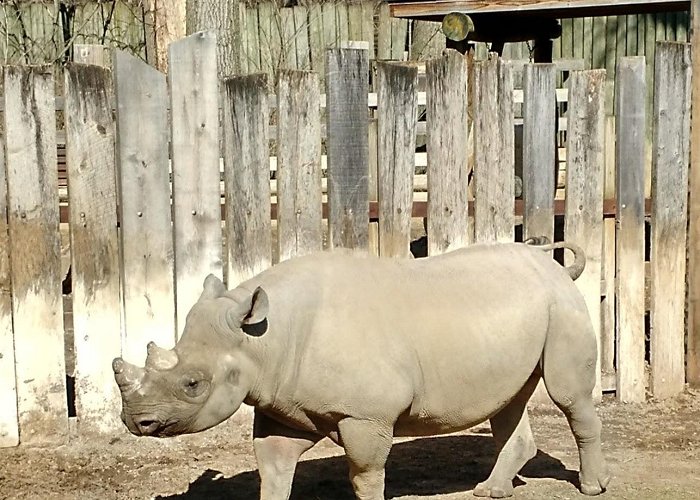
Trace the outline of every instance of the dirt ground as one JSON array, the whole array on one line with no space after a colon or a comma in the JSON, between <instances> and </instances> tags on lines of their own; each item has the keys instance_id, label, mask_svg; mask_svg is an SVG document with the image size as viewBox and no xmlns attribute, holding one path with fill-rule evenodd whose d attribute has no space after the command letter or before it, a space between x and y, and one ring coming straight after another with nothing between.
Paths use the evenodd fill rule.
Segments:
<instances>
[{"instance_id":1,"label":"dirt ground","mask_svg":"<svg viewBox=\"0 0 700 500\"><path fill-rule=\"evenodd\" d=\"M124 433L106 438L76 440L56 449L19 448L0 449L0 498L25 499L161 499L215 500L220 499L253 500L258 498L259 483L252 448L249 414L236 416L218 427L200 434L167 439L139 438ZM607 397L598 409L604 424L603 444L614 478L603 499L700 499L700 391L689 390L676 400L638 405L622 405ZM387 468L386 497L396 499L456 499L471 498L470 490L489 474L494 452L488 425L482 425L468 432L438 437L396 441ZM576 489L578 461L575 445L563 416L553 407L537 407L532 412L533 429L540 452L525 468L516 483L515 499L565 499L584 498ZM304 456L298 468L292 498L298 500L353 500L342 449L327 441L323 441Z\"/></svg>"}]
</instances>

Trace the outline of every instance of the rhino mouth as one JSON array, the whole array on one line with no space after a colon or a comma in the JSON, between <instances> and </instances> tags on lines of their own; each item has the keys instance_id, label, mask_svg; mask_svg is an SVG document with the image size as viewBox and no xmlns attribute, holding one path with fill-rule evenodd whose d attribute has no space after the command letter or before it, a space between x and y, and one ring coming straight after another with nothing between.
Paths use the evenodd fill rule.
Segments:
<instances>
[{"instance_id":1,"label":"rhino mouth","mask_svg":"<svg viewBox=\"0 0 700 500\"><path fill-rule=\"evenodd\" d=\"M134 417L133 416L129 417L124 413L122 413L122 420L132 434L139 436L150 436L157 437L162 435L166 427L166 424L152 415L146 415Z\"/></svg>"}]
</instances>

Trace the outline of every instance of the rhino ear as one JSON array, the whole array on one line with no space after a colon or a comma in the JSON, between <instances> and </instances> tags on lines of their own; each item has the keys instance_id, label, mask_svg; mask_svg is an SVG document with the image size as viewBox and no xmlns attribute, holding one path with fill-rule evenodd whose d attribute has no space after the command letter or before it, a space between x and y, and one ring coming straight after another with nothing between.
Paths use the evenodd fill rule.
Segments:
<instances>
[{"instance_id":1,"label":"rhino ear","mask_svg":"<svg viewBox=\"0 0 700 500\"><path fill-rule=\"evenodd\" d=\"M234 301L236 303L227 311L226 320L230 329L243 328L245 332L247 325L265 324L269 308L269 302L267 294L261 287L257 287L253 293L247 292L244 297L241 297L240 288L228 293Z\"/></svg>"},{"instance_id":2,"label":"rhino ear","mask_svg":"<svg viewBox=\"0 0 700 500\"><path fill-rule=\"evenodd\" d=\"M204 281L203 287L203 291L199 299L200 301L202 300L219 298L226 292L226 288L221 280L213 274L209 274Z\"/></svg>"}]
</instances>

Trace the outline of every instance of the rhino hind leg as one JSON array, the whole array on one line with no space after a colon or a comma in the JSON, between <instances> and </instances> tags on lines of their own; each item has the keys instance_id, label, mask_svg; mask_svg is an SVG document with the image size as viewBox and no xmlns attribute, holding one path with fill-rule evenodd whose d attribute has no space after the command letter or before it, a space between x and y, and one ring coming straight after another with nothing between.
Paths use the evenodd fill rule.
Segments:
<instances>
[{"instance_id":1,"label":"rhino hind leg","mask_svg":"<svg viewBox=\"0 0 700 500\"><path fill-rule=\"evenodd\" d=\"M492 433L497 445L498 455L496 463L488 479L475 487L473 494L478 497L503 498L513 496L513 480L515 476L529 460L536 455L537 450L531 430L527 408L527 404L540 378L539 375L533 374L526 384L511 402L497 414L490 419Z\"/></svg>"},{"instance_id":2,"label":"rhino hind leg","mask_svg":"<svg viewBox=\"0 0 700 500\"><path fill-rule=\"evenodd\" d=\"M297 463L302 454L316 444L322 437L289 428L267 417L256 411L254 422L254 448L261 481L260 500L286 500L290 497L293 479Z\"/></svg>"},{"instance_id":3,"label":"rhino hind leg","mask_svg":"<svg viewBox=\"0 0 700 500\"><path fill-rule=\"evenodd\" d=\"M393 428L385 423L351 418L344 418L338 425L340 436L349 464L350 478L357 500L384 500L385 466L392 444Z\"/></svg>"},{"instance_id":4,"label":"rhino hind leg","mask_svg":"<svg viewBox=\"0 0 700 500\"><path fill-rule=\"evenodd\" d=\"M593 329L588 316L576 311L564 314L554 311L550 320L551 327L544 350L543 359L543 370L546 389L554 402L564 413L574 436L579 451L580 465L579 479L581 492L587 495L597 495L605 491L610 480L610 475L601 448L601 423L594 406L592 394L594 388L597 350Z\"/></svg>"}]
</instances>

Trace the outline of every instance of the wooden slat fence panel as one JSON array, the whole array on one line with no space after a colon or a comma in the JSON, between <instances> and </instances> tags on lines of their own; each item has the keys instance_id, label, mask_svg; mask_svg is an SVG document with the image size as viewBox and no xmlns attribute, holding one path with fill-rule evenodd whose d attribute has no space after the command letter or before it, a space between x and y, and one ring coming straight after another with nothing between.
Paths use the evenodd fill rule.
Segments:
<instances>
[{"instance_id":1,"label":"wooden slat fence panel","mask_svg":"<svg viewBox=\"0 0 700 500\"><path fill-rule=\"evenodd\" d=\"M643 57L621 58L617 69L616 92L617 142L616 146L617 172L618 227L616 248L617 258L617 281L616 286L618 323L617 342L617 398L624 402L641 402L645 400L645 351L644 296L645 290L644 243L644 226L645 114L646 85L645 78L645 62Z\"/></svg>"},{"instance_id":2,"label":"wooden slat fence panel","mask_svg":"<svg viewBox=\"0 0 700 500\"><path fill-rule=\"evenodd\" d=\"M525 68L524 78L523 135L523 198L524 202L523 231L524 238L546 236L550 241L554 241L554 211L555 181L554 177L556 137L554 133L556 108L555 99L556 67L550 64L527 64ZM544 133L552 130L552 134Z\"/></svg>"},{"instance_id":3,"label":"wooden slat fence panel","mask_svg":"<svg viewBox=\"0 0 700 500\"><path fill-rule=\"evenodd\" d=\"M328 157L329 240L332 247L359 248L368 249L368 219L369 213L368 190L369 159L368 130L368 110L366 102L368 83L369 64L367 51L362 49L329 49L326 53L327 60L326 69L327 122L328 138L326 142Z\"/></svg>"},{"instance_id":4,"label":"wooden slat fence panel","mask_svg":"<svg viewBox=\"0 0 700 500\"><path fill-rule=\"evenodd\" d=\"M653 163L652 170L652 243L651 267L652 285L651 316L651 391L655 398L674 397L683 391L685 380L685 290L687 205L690 135L691 66L690 45L683 43L660 43L656 50Z\"/></svg>"},{"instance_id":5,"label":"wooden slat fence panel","mask_svg":"<svg viewBox=\"0 0 700 500\"><path fill-rule=\"evenodd\" d=\"M476 242L508 242L514 239L514 146L513 83L511 66L492 53L487 61L475 63L474 79L474 136L475 158L474 168L475 186L475 208L474 221Z\"/></svg>"},{"instance_id":6,"label":"wooden slat fence panel","mask_svg":"<svg viewBox=\"0 0 700 500\"><path fill-rule=\"evenodd\" d=\"M223 80L224 114L223 122L224 152L224 177L226 193L226 236L228 257L227 274L227 286L233 288L271 266L272 261L271 252L270 191L269 173L268 132L269 113L267 103L267 77L263 73L241 77L234 77Z\"/></svg>"},{"instance_id":7,"label":"wooden slat fence panel","mask_svg":"<svg viewBox=\"0 0 700 500\"><path fill-rule=\"evenodd\" d=\"M110 361L121 354L121 337L119 255L119 245L117 229L117 195L115 165L115 127L111 104L112 78L108 70L98 66L73 63L67 66L65 74L67 155L69 185L71 264L75 353L76 408L80 433L103 433L123 428L120 419L121 399L113 377Z\"/></svg>"},{"instance_id":8,"label":"wooden slat fence panel","mask_svg":"<svg viewBox=\"0 0 700 500\"><path fill-rule=\"evenodd\" d=\"M416 66L400 65L393 63L379 63L377 70L378 116L378 180L377 184L380 216L379 221L379 254L384 257L408 257L410 252L411 226L411 210L413 198L413 181L415 157L417 110L416 88L418 72Z\"/></svg>"},{"instance_id":9,"label":"wooden slat fence panel","mask_svg":"<svg viewBox=\"0 0 700 500\"><path fill-rule=\"evenodd\" d=\"M19 442L19 433L17 409L17 399L14 346L12 322L11 278L10 259L10 247L8 222L7 175L5 157L5 138L0 135L0 356L0 406L3 410L0 414L0 448L5 447L16 446Z\"/></svg>"},{"instance_id":10,"label":"wooden slat fence panel","mask_svg":"<svg viewBox=\"0 0 700 500\"><path fill-rule=\"evenodd\" d=\"M173 221L176 289L176 323L178 336L182 334L187 314L199 297L203 281L210 272L222 278L222 240L220 198L219 145L219 98L216 55L216 35L212 32L201 32L169 45L169 73L171 124Z\"/></svg>"},{"instance_id":11,"label":"wooden slat fence panel","mask_svg":"<svg viewBox=\"0 0 700 500\"><path fill-rule=\"evenodd\" d=\"M117 159L122 259L122 282L124 302L125 334L122 346L123 358L142 366L146 356L146 344L151 340L166 348L171 348L175 341L174 254L171 221L167 111L167 86L165 76L142 61L122 51L116 51L114 56L117 111Z\"/></svg>"},{"instance_id":12,"label":"wooden slat fence panel","mask_svg":"<svg viewBox=\"0 0 700 500\"><path fill-rule=\"evenodd\" d=\"M593 399L600 400L602 396L601 361L600 355L601 337L601 292L603 233L603 205L605 130L604 97L605 70L573 71L569 81L569 120L567 156L565 240L576 244L582 248L586 257L586 264L582 274L575 282L583 294L593 325L597 343L596 382ZM567 262L572 263L572 256L566 255Z\"/></svg>"},{"instance_id":13,"label":"wooden slat fence panel","mask_svg":"<svg viewBox=\"0 0 700 500\"><path fill-rule=\"evenodd\" d=\"M427 103L426 107L428 164L427 168L428 198L428 218L427 222L428 254L435 255L466 246L469 242L468 195L468 119L467 108L468 82L467 60L455 50L447 49L442 57L428 61L426 66L427 88Z\"/></svg>"},{"instance_id":14,"label":"wooden slat fence panel","mask_svg":"<svg viewBox=\"0 0 700 500\"><path fill-rule=\"evenodd\" d=\"M318 74L310 72L286 72L281 73L277 87L278 126L277 133L278 161L277 181L278 185L278 233L279 261L322 250L322 191L320 115L320 86Z\"/></svg>"},{"instance_id":15,"label":"wooden slat fence panel","mask_svg":"<svg viewBox=\"0 0 700 500\"><path fill-rule=\"evenodd\" d=\"M66 441L68 430L68 420L65 375L62 297L61 293L58 188L56 170L55 114L53 109L54 79L50 66L5 67L5 119L9 233L10 243L13 318L20 442L35 445L55 445Z\"/></svg>"}]
</instances>

